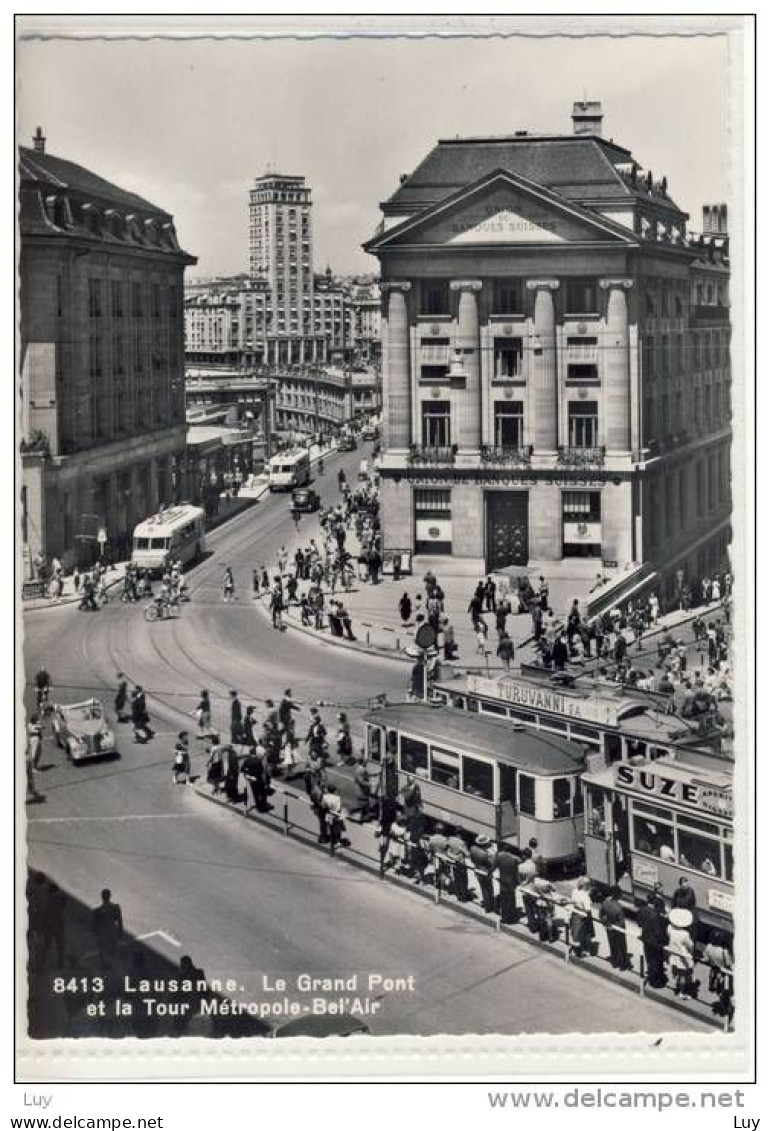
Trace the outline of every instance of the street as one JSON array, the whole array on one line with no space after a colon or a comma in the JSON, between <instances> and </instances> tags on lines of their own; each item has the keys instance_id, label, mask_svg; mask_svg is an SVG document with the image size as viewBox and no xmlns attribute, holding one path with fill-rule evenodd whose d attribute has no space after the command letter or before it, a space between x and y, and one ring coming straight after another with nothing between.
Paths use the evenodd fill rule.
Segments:
<instances>
[{"instance_id":1,"label":"street","mask_svg":"<svg viewBox=\"0 0 770 1131\"><path fill-rule=\"evenodd\" d=\"M38 782L45 801L27 807L30 868L42 871L88 907L94 907L104 886L121 905L127 932L153 938L152 944L172 963L188 952L209 977L235 978L244 1001L258 998L262 979L303 974L415 977L412 992L386 994L376 1015L366 1019L374 1033L631 1031L706 1030L695 1021L585 974L522 942L501 936L334 859L327 858L197 797L193 789L171 783L174 736L179 729L195 730L192 715L201 688L211 691L215 724L227 731L229 689L239 690L243 704L256 703L260 716L267 697L277 701L287 686L305 707L296 728L302 738L308 707L317 702L340 704L355 723L370 697L383 692L402 697L409 668L386 659L327 647L294 632L274 632L267 617L252 607L251 572L255 565L273 567L281 544L289 544L293 529L287 495L266 496L255 507L209 536L210 557L187 574L192 598L179 618L147 625L140 607L113 600L99 613L80 613L75 605L36 611L25 618L27 688L41 662L51 671L53 701L100 696L111 715L117 672L144 686L157 737L146 746L132 744L130 726L116 726L121 759L73 767L55 747L47 729ZM337 498L336 472L341 465L352 480L368 448L326 460L326 474L314 483L324 499ZM236 579L236 601L224 604L219 579L228 564ZM203 772L203 744L193 740L193 770ZM344 792L348 770L332 771ZM323 710L332 737L334 708Z\"/></svg>"}]
</instances>

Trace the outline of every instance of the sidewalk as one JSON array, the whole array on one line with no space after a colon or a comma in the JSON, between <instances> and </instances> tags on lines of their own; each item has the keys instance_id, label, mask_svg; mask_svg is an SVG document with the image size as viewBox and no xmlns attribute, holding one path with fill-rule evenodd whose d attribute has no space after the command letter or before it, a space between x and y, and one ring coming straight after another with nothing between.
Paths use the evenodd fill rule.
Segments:
<instances>
[{"instance_id":1,"label":"sidewalk","mask_svg":"<svg viewBox=\"0 0 770 1131\"><path fill-rule=\"evenodd\" d=\"M517 906L520 918L515 925L503 924L498 913L483 911L479 882L472 867L468 866L468 882L471 899L460 903L443 880L436 881L436 861L429 866L422 884L398 874L390 868L381 872L376 822L360 823L346 816L344 842L333 849L318 843L318 822L309 801L301 790L276 781L271 813L259 815L251 805L251 795L246 782L242 778L241 787L248 799L245 804L233 804L220 795L214 796L208 786L199 783L193 788L199 796L263 827L300 841L311 850L338 857L346 863L381 875L382 880L447 908L499 933L513 936L599 977L610 980L636 994L641 994L714 1027L725 1028L725 1020L712 1012L713 995L708 993L708 968L697 964L695 975L701 982L699 999L678 999L671 988L655 990L645 984L642 974L644 967L642 947L635 923L628 923L625 931L629 958L629 970L614 969L610 963L607 930L598 919L598 908L594 908L596 954L576 959L568 939L569 908L556 908L557 937L552 941L544 941L528 929L521 896L521 888L517 890ZM496 877L494 883L495 895L499 895Z\"/></svg>"}]
</instances>

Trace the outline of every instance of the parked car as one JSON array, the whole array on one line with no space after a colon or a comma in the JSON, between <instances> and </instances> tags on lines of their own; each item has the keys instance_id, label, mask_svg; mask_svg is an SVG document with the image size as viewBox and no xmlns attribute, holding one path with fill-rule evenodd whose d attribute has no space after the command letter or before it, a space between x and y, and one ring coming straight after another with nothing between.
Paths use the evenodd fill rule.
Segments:
<instances>
[{"instance_id":1,"label":"parked car","mask_svg":"<svg viewBox=\"0 0 770 1131\"><path fill-rule=\"evenodd\" d=\"M291 503L291 510L306 513L311 513L317 511L320 505L320 499L316 491L310 488L297 488L292 492Z\"/></svg>"},{"instance_id":2,"label":"parked car","mask_svg":"<svg viewBox=\"0 0 770 1131\"><path fill-rule=\"evenodd\" d=\"M69 758L76 764L91 759L117 755L115 736L106 720L101 702L96 697L82 702L73 704L55 704L53 711L53 729L56 744L65 749Z\"/></svg>"},{"instance_id":3,"label":"parked car","mask_svg":"<svg viewBox=\"0 0 770 1131\"><path fill-rule=\"evenodd\" d=\"M339 439L338 447L340 451L352 451L357 449L357 442L355 436L351 435L344 435Z\"/></svg>"}]
</instances>

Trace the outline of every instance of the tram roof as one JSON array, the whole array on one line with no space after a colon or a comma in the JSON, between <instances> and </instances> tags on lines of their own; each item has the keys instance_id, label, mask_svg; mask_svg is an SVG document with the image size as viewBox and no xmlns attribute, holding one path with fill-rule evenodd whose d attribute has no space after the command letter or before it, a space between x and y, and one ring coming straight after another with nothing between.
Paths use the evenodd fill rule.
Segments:
<instances>
[{"instance_id":1,"label":"tram roof","mask_svg":"<svg viewBox=\"0 0 770 1131\"><path fill-rule=\"evenodd\" d=\"M160 511L156 514L145 519L136 526L134 532L134 536L151 536L174 529L182 523L190 521L199 517L203 517L205 512L202 508L192 504L181 504Z\"/></svg>"},{"instance_id":2,"label":"tram roof","mask_svg":"<svg viewBox=\"0 0 770 1131\"><path fill-rule=\"evenodd\" d=\"M510 721L501 722L485 719L451 707L415 703L380 708L367 712L365 721L407 732L424 739L451 748L492 757L513 766L548 776L572 773L583 767L587 752L579 743L549 734L512 726Z\"/></svg>"}]
</instances>

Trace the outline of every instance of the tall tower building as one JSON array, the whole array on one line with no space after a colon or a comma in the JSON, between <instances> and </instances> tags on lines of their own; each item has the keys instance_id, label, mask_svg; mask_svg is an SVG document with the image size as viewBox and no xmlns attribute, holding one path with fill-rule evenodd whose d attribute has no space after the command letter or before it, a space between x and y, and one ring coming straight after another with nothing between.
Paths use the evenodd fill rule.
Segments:
<instances>
[{"instance_id":1,"label":"tall tower building","mask_svg":"<svg viewBox=\"0 0 770 1131\"><path fill-rule=\"evenodd\" d=\"M313 255L311 209L311 190L305 183L305 177L270 173L255 179L249 194L249 271L251 276L265 279L272 295L273 309L273 332L281 337L296 338L311 335L313 328Z\"/></svg>"}]
</instances>

